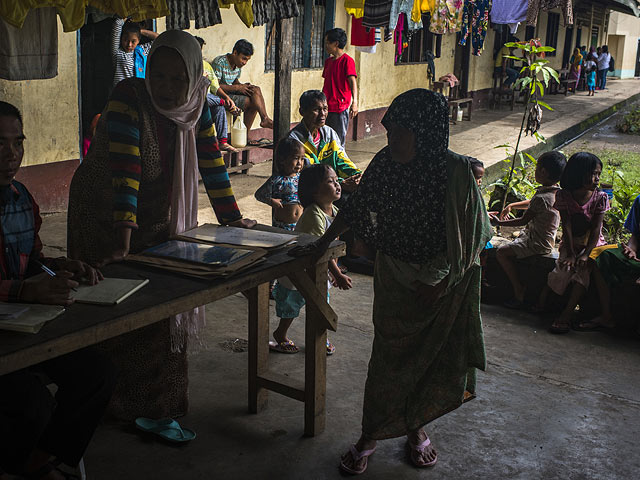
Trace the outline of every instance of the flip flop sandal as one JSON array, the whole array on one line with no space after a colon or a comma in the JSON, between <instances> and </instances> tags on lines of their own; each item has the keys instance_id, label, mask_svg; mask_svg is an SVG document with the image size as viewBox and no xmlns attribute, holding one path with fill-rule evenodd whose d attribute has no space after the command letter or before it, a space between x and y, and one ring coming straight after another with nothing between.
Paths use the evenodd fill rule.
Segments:
<instances>
[{"instance_id":1,"label":"flip flop sandal","mask_svg":"<svg viewBox=\"0 0 640 480\"><path fill-rule=\"evenodd\" d=\"M294 354L299 352L299 348L295 344L293 341L290 340L281 342L269 341L269 349L275 352L287 354Z\"/></svg>"},{"instance_id":2,"label":"flip flop sandal","mask_svg":"<svg viewBox=\"0 0 640 480\"><path fill-rule=\"evenodd\" d=\"M372 455L376 451L376 446L372 449L368 450L364 450L360 453L355 447L355 445L351 445L349 452L342 457L340 464L340 469L345 472L354 475L358 475L363 473L366 471L368 464L368 457ZM345 459L349 453L350 453L355 465L359 460L364 458L364 461L362 465L359 469L352 468L345 464Z\"/></svg>"},{"instance_id":3,"label":"flip flop sandal","mask_svg":"<svg viewBox=\"0 0 640 480\"><path fill-rule=\"evenodd\" d=\"M416 460L416 456L423 454L425 449L431 444L430 438L427 437L427 439L418 445L414 445L409 441L407 439L407 443L410 449L410 457L412 462L415 466L420 468L431 467L435 465L437 461L437 451L435 457L432 461L423 463Z\"/></svg>"},{"instance_id":4,"label":"flip flop sandal","mask_svg":"<svg viewBox=\"0 0 640 480\"><path fill-rule=\"evenodd\" d=\"M140 417L135 420L136 427L141 430L148 433L153 433L168 441L175 443L182 443L192 441L197 435L191 430L181 427L178 422L170 418L165 418L156 420L142 417Z\"/></svg>"},{"instance_id":5,"label":"flip flop sandal","mask_svg":"<svg viewBox=\"0 0 640 480\"><path fill-rule=\"evenodd\" d=\"M555 334L565 334L570 332L571 328L572 327L568 324L565 325L561 324L557 324L553 323L548 329L550 333Z\"/></svg>"}]
</instances>

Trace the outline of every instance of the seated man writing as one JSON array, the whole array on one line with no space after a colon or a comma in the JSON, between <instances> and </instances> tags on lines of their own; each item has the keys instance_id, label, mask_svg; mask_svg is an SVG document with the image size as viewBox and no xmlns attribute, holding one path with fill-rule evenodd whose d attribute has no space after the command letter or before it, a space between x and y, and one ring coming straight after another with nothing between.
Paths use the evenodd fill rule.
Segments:
<instances>
[{"instance_id":1,"label":"seated man writing","mask_svg":"<svg viewBox=\"0 0 640 480\"><path fill-rule=\"evenodd\" d=\"M248 62L253 54L253 45L246 40L242 39L236 42L231 53L218 56L213 60L212 67L222 89L244 113L244 124L249 131L257 114L261 117L260 127L273 129L273 120L267 115L264 99L260 87L249 83L240 83L239 78L241 74L241 70Z\"/></svg>"},{"instance_id":2,"label":"seated man writing","mask_svg":"<svg viewBox=\"0 0 640 480\"><path fill-rule=\"evenodd\" d=\"M74 467L79 463L111 397L115 381L114 369L107 360L91 349L83 349L0 377L0 480L8 479L8 473L31 479L58 480L68 478L59 468L61 463ZM0 227L0 302L41 303L67 305L73 303L69 292L78 285L76 280L85 279L93 285L102 278L100 273L83 262L60 258L43 257L39 231L41 223L38 206L24 185L14 180L22 161L24 136L21 114L13 105L0 101L0 201L2 205ZM45 376L59 387L54 398L48 390ZM55 277L42 272L42 264L57 272Z\"/></svg>"}]
</instances>

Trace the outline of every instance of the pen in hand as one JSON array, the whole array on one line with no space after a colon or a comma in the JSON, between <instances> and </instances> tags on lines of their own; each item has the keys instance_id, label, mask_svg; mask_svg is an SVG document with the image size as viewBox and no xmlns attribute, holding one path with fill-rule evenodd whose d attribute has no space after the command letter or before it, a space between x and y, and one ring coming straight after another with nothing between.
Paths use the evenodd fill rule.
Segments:
<instances>
[{"instance_id":1,"label":"pen in hand","mask_svg":"<svg viewBox=\"0 0 640 480\"><path fill-rule=\"evenodd\" d=\"M36 264L46 273L52 277L57 277L56 273L45 265L39 261L35 261ZM73 288L71 289L75 292L77 292L77 289Z\"/></svg>"}]
</instances>

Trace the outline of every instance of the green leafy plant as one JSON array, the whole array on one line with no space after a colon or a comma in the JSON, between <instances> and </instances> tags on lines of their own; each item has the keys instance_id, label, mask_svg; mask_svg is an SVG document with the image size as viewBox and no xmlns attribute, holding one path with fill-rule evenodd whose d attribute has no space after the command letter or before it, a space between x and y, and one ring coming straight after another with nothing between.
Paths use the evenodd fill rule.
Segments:
<instances>
[{"instance_id":1,"label":"green leafy plant","mask_svg":"<svg viewBox=\"0 0 640 480\"><path fill-rule=\"evenodd\" d=\"M524 187L533 189L533 185L527 176L526 160L533 161L531 155L519 151L520 142L523 134L533 136L539 141L544 142L544 138L539 132L541 124L543 108L553 110L547 103L541 100L551 80L559 83L558 73L552 68L547 65L548 61L544 59L545 53L554 51L554 47L542 46L539 39L532 39L526 42L508 43L504 44L510 48L517 48L523 53L523 57L509 56L503 57L525 62L520 72L521 76L516 82L515 87L519 87L524 91L526 100L522 121L516 144L513 148L509 145L502 145L495 148L506 148L510 164L507 169L505 177L499 181L501 185L496 182L496 187L501 187L504 191L500 210L504 209L510 193L514 193L514 179L518 190Z\"/></svg>"},{"instance_id":2,"label":"green leafy plant","mask_svg":"<svg viewBox=\"0 0 640 480\"><path fill-rule=\"evenodd\" d=\"M619 243L625 241L629 235L624 228L624 224L635 199L640 193L640 183L634 182L629 182L625 180L623 172L619 171L615 171L612 178L613 198L611 202L611 209L606 212L604 219L604 228L608 243Z\"/></svg>"},{"instance_id":3,"label":"green leafy plant","mask_svg":"<svg viewBox=\"0 0 640 480\"><path fill-rule=\"evenodd\" d=\"M638 108L625 115L622 120L622 121L617 124L616 127L620 132L632 134L640 134L640 108Z\"/></svg>"}]
</instances>

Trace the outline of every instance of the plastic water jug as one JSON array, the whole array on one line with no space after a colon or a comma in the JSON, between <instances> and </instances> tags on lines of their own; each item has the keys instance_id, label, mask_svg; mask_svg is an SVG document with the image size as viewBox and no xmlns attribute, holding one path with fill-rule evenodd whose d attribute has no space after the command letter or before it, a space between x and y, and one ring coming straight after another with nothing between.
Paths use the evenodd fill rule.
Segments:
<instances>
[{"instance_id":1,"label":"plastic water jug","mask_svg":"<svg viewBox=\"0 0 640 480\"><path fill-rule=\"evenodd\" d=\"M233 125L231 129L231 145L236 148L244 148L247 144L247 130L242 120L241 115L240 115L235 118Z\"/></svg>"}]
</instances>

